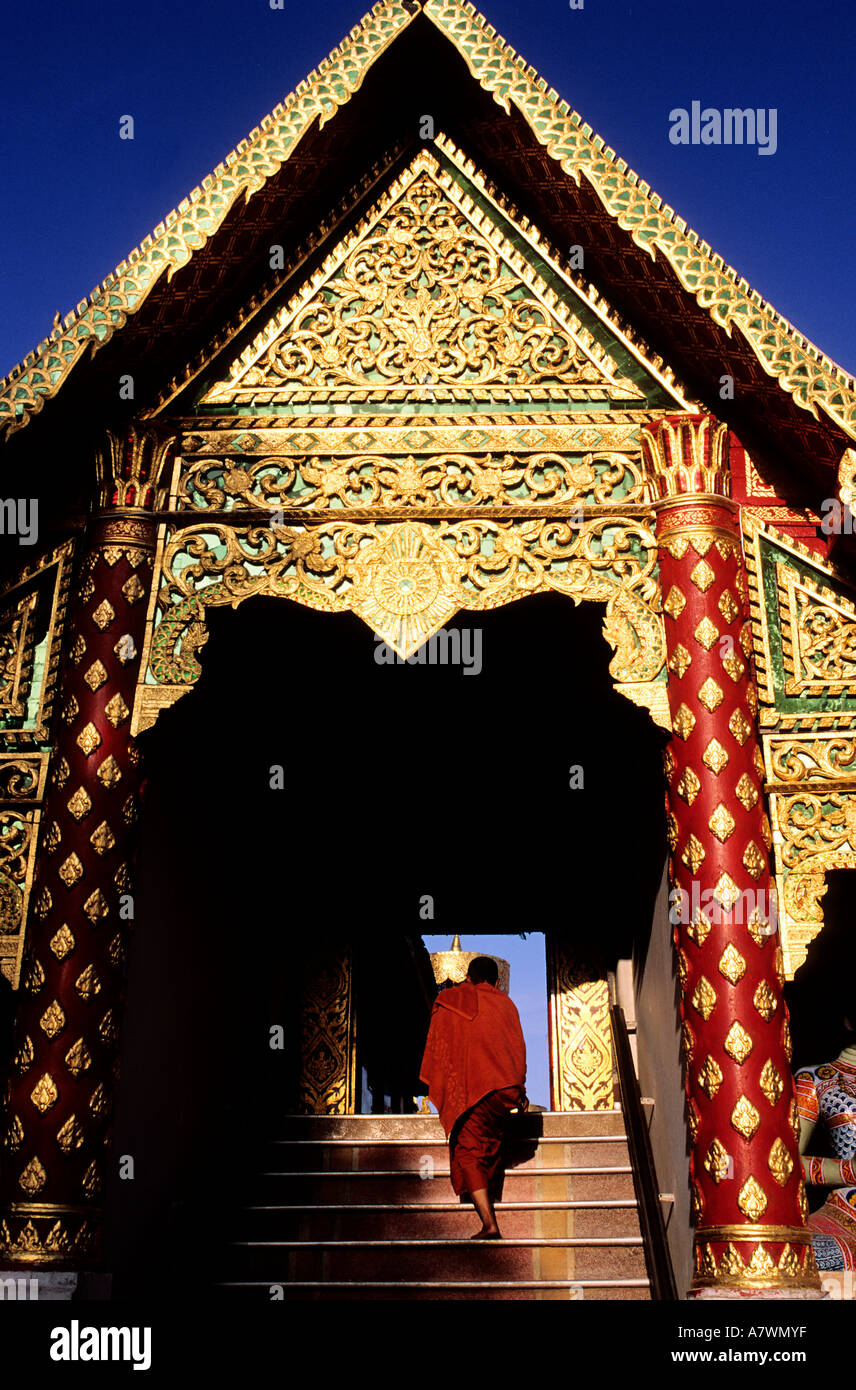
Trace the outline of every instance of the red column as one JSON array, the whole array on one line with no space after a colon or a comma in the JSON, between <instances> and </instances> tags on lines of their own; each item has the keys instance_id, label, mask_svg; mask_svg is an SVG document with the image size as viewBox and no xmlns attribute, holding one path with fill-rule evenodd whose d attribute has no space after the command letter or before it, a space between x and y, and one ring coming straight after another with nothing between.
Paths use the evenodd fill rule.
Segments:
<instances>
[{"instance_id":1,"label":"red column","mask_svg":"<svg viewBox=\"0 0 856 1390\"><path fill-rule=\"evenodd\" d=\"M71 608L62 691L24 959L10 1083L5 1097L0 1195L0 1263L80 1268L97 1262L100 1254L100 1198L114 1082L119 1072L118 1043L129 916L132 859L141 759L129 731L152 576L156 522L142 510L103 513L94 520Z\"/></svg>"},{"instance_id":2,"label":"red column","mask_svg":"<svg viewBox=\"0 0 856 1390\"><path fill-rule=\"evenodd\" d=\"M769 862L770 832L762 795L763 767L755 720L757 703L738 511L730 499L725 426L701 415L657 421L642 431L656 498L661 592L667 644L672 738L665 753L673 911L674 936L681 982L688 1121L692 1143L691 1172L696 1221L694 1290L775 1291L819 1289L819 1280L806 1226L787 1013L781 991L784 980Z\"/></svg>"}]
</instances>

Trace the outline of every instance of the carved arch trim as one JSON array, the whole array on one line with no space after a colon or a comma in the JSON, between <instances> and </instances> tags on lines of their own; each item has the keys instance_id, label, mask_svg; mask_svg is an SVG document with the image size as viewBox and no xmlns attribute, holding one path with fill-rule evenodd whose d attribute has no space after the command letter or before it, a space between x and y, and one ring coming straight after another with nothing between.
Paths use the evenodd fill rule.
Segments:
<instances>
[{"instance_id":1,"label":"carved arch trim","mask_svg":"<svg viewBox=\"0 0 856 1390\"><path fill-rule=\"evenodd\" d=\"M663 621L659 609L656 540L649 517L608 513L574 523L563 516L499 519L481 516L439 521L352 521L331 513L310 524L233 525L208 520L177 530L161 525L146 640L131 729L136 734L153 725L159 712L193 688L202 671L198 653L207 639L206 615L212 607L236 606L250 596L284 597L324 612L352 611L401 657L411 656L459 611L482 612L540 592L563 592L576 603L586 600L605 604L604 634L614 651L609 668L618 691L648 709L656 723L669 728Z\"/></svg>"}]
</instances>

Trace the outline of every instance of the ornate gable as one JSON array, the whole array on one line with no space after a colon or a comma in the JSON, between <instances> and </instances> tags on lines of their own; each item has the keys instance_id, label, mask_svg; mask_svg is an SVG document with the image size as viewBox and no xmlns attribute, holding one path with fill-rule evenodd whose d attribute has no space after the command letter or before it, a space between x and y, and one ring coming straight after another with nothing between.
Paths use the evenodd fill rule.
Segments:
<instances>
[{"instance_id":1,"label":"ornate gable","mask_svg":"<svg viewBox=\"0 0 856 1390\"><path fill-rule=\"evenodd\" d=\"M495 204L492 208L450 157L453 147L439 137L442 160L422 150L295 296L273 313L261 331L202 394L197 411L246 408L273 414L291 404L309 411L332 402L390 402L400 409L410 400L445 402L452 408L467 409L478 403L509 407L537 402L583 407L590 402L613 403L628 408L670 404L681 397L664 389L664 380L635 353L617 329L594 315L591 305L553 262L531 227L525 230Z\"/></svg>"}]
</instances>

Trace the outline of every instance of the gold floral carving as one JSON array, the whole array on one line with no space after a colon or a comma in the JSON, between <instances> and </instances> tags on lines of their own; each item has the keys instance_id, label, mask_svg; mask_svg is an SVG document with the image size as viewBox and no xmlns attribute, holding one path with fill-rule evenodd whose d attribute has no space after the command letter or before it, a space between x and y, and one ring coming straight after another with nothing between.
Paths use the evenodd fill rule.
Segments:
<instances>
[{"instance_id":1,"label":"gold floral carving","mask_svg":"<svg viewBox=\"0 0 856 1390\"><path fill-rule=\"evenodd\" d=\"M570 946L553 932L548 938L548 991L550 1003L552 1109L560 1111L609 1109L613 1104L613 1072L608 983L605 977L597 978L598 971L588 967L574 955Z\"/></svg>"},{"instance_id":2,"label":"gold floral carving","mask_svg":"<svg viewBox=\"0 0 856 1390\"><path fill-rule=\"evenodd\" d=\"M851 693L856 677L856 605L832 589L801 574L790 566L779 562L776 566L780 615L783 629L783 660L786 673L785 694L795 696L822 695L846 695Z\"/></svg>"},{"instance_id":3,"label":"gold floral carving","mask_svg":"<svg viewBox=\"0 0 856 1390\"><path fill-rule=\"evenodd\" d=\"M738 1194L737 1203L740 1211L752 1221L758 1221L766 1209L767 1205L767 1198L762 1187L751 1174L743 1184Z\"/></svg>"},{"instance_id":4,"label":"gold floral carving","mask_svg":"<svg viewBox=\"0 0 856 1390\"><path fill-rule=\"evenodd\" d=\"M752 1051L753 1045L752 1038L739 1022L735 1021L731 1026L723 1044L724 1049L739 1065L743 1064Z\"/></svg>"},{"instance_id":5,"label":"gold floral carving","mask_svg":"<svg viewBox=\"0 0 856 1390\"><path fill-rule=\"evenodd\" d=\"M714 1182L718 1183L728 1178L731 1171L731 1157L718 1139L714 1138L711 1143L703 1161L703 1166Z\"/></svg>"},{"instance_id":6,"label":"gold floral carving","mask_svg":"<svg viewBox=\"0 0 856 1390\"><path fill-rule=\"evenodd\" d=\"M59 1093L52 1077L49 1072L45 1072L36 1084L31 1093L30 1098L35 1107L42 1113L52 1107L57 1101Z\"/></svg>"},{"instance_id":7,"label":"gold floral carving","mask_svg":"<svg viewBox=\"0 0 856 1390\"><path fill-rule=\"evenodd\" d=\"M702 761L716 776L728 765L729 755L717 739L712 738L708 744L702 756Z\"/></svg>"},{"instance_id":8,"label":"gold floral carving","mask_svg":"<svg viewBox=\"0 0 856 1390\"><path fill-rule=\"evenodd\" d=\"M526 274L514 248L440 167L433 154L423 149L358 227L328 258L322 270L291 303L279 311L234 364L228 378L212 387L202 399L202 406L277 404L297 396L324 399L337 389L426 388L451 387L473 389L562 386L581 399L645 400L630 378L622 378L588 332L533 271ZM477 227L469 214L481 212Z\"/></svg>"},{"instance_id":9,"label":"gold floral carving","mask_svg":"<svg viewBox=\"0 0 856 1390\"><path fill-rule=\"evenodd\" d=\"M697 1011L706 1022L712 1013L717 1001L716 991L703 974L698 981L691 997L691 1002Z\"/></svg>"},{"instance_id":10,"label":"gold floral carving","mask_svg":"<svg viewBox=\"0 0 856 1390\"><path fill-rule=\"evenodd\" d=\"M328 518L312 528L278 525L236 529L219 522L183 529L164 545L158 610L150 621L145 658L157 685L141 677L132 732L153 722L157 711L188 689L202 670L196 654L208 634L203 622L207 606L238 603L253 595L283 596L325 611L354 610L400 655L409 656L461 609L477 612L548 590L605 604L604 633L614 650L609 669L620 690L643 702L645 690L665 687L665 643L661 616L657 613L656 540L647 523L617 514L587 518L579 527L561 519L495 521L479 517L449 522L352 523ZM665 699L661 706L651 697L652 715L665 719Z\"/></svg>"},{"instance_id":11,"label":"gold floral carving","mask_svg":"<svg viewBox=\"0 0 856 1390\"><path fill-rule=\"evenodd\" d=\"M699 1086L707 1096L709 1100L713 1100L723 1080L722 1070L712 1056L708 1055L698 1074L697 1080Z\"/></svg>"},{"instance_id":12,"label":"gold floral carving","mask_svg":"<svg viewBox=\"0 0 856 1390\"><path fill-rule=\"evenodd\" d=\"M771 1060L767 1060L762 1069L759 1080L760 1087L771 1106L775 1106L783 1093L784 1089L784 1080Z\"/></svg>"},{"instance_id":13,"label":"gold floral carving","mask_svg":"<svg viewBox=\"0 0 856 1390\"><path fill-rule=\"evenodd\" d=\"M300 1107L305 1114L352 1114L355 1107L355 1048L352 991L352 956L350 947L332 946L308 953L303 965Z\"/></svg>"},{"instance_id":14,"label":"gold floral carving","mask_svg":"<svg viewBox=\"0 0 856 1390\"><path fill-rule=\"evenodd\" d=\"M760 1123L760 1115L756 1108L745 1095L741 1095L733 1108L730 1119L732 1125L744 1139L750 1140L757 1130Z\"/></svg>"},{"instance_id":15,"label":"gold floral carving","mask_svg":"<svg viewBox=\"0 0 856 1390\"><path fill-rule=\"evenodd\" d=\"M34 1196L43 1189L47 1181L47 1172L38 1157L34 1156L29 1161L20 1174L18 1180L19 1186L28 1196Z\"/></svg>"},{"instance_id":16,"label":"gold floral carving","mask_svg":"<svg viewBox=\"0 0 856 1390\"><path fill-rule=\"evenodd\" d=\"M768 1159L768 1166L777 1183L783 1187L787 1184L793 1170L794 1162L787 1148L781 1138L777 1138L771 1147Z\"/></svg>"}]
</instances>

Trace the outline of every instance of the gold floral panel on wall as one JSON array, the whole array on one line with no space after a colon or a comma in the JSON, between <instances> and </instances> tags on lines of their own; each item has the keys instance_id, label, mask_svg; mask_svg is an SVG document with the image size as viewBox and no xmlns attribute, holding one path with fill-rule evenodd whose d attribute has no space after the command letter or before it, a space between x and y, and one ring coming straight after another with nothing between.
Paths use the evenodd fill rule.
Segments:
<instances>
[{"instance_id":1,"label":"gold floral panel on wall","mask_svg":"<svg viewBox=\"0 0 856 1390\"><path fill-rule=\"evenodd\" d=\"M0 592L0 750L48 743L52 709L57 680L62 630L67 599L74 542L68 542L20 571L15 581Z\"/></svg>"},{"instance_id":2,"label":"gold floral panel on wall","mask_svg":"<svg viewBox=\"0 0 856 1390\"><path fill-rule=\"evenodd\" d=\"M619 690L650 709L654 718L667 724L663 621L657 609L656 542L648 520L615 513L584 519L579 526L559 517L500 521L478 518L445 522L362 523L329 519L312 526L231 527L216 521L161 536L157 568L163 579L151 608L140 684L135 705L133 732L152 725L159 710L192 687L202 670L198 655L207 635L205 615L207 607L237 604L255 594L284 597L324 611L354 611L401 656L411 655L458 611L483 611L541 592L552 591L605 604L604 635L615 650L609 668Z\"/></svg>"},{"instance_id":3,"label":"gold floral panel on wall","mask_svg":"<svg viewBox=\"0 0 856 1390\"><path fill-rule=\"evenodd\" d=\"M232 366L226 379L216 383L203 395L199 408L250 406L257 410L296 400L316 403L331 399L379 399L382 392L422 392L429 400L436 390L507 401L510 392L558 393L563 398L645 404L645 397L574 314L428 150L422 151L290 303L279 310Z\"/></svg>"}]
</instances>

